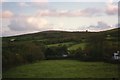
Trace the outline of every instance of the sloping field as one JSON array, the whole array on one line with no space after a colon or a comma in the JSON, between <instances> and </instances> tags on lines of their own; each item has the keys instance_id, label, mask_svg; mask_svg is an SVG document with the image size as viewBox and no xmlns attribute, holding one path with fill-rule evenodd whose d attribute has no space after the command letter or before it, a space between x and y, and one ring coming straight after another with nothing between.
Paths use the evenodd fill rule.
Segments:
<instances>
[{"instance_id":1,"label":"sloping field","mask_svg":"<svg viewBox=\"0 0 120 80\"><path fill-rule=\"evenodd\" d=\"M75 49L81 48L83 50L85 47L87 43L81 43L73 45L68 48L70 50L77 50Z\"/></svg>"},{"instance_id":2,"label":"sloping field","mask_svg":"<svg viewBox=\"0 0 120 80\"><path fill-rule=\"evenodd\" d=\"M63 43L60 43L47 45L49 47L55 47L60 45L64 46L62 45L68 46L66 47L76 44L73 42L67 42Z\"/></svg>"},{"instance_id":3,"label":"sloping field","mask_svg":"<svg viewBox=\"0 0 120 80\"><path fill-rule=\"evenodd\" d=\"M61 45L63 46L64 45L68 47L68 50L75 50L81 48L83 50L85 47L87 43L79 43L71 42L67 42L65 43L61 43L46 45L49 47L55 47Z\"/></svg>"}]
</instances>

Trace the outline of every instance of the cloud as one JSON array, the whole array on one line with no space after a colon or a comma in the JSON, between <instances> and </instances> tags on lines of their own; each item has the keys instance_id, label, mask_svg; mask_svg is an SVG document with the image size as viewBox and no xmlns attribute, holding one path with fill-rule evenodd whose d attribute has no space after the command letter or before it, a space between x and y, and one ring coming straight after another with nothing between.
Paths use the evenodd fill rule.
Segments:
<instances>
[{"instance_id":1,"label":"cloud","mask_svg":"<svg viewBox=\"0 0 120 80\"><path fill-rule=\"evenodd\" d=\"M103 12L102 11L101 9L93 8L87 8L83 10L80 12L84 15L90 16L95 15L97 15Z\"/></svg>"},{"instance_id":2,"label":"cloud","mask_svg":"<svg viewBox=\"0 0 120 80\"><path fill-rule=\"evenodd\" d=\"M37 31L44 30L52 28L46 19L44 19L40 17L36 17L30 16L32 17L26 17L22 18L18 17L20 18L16 17L18 18L13 18L10 23L11 24L7 26L11 29L9 30L18 31L35 31L36 30Z\"/></svg>"},{"instance_id":3,"label":"cloud","mask_svg":"<svg viewBox=\"0 0 120 80\"><path fill-rule=\"evenodd\" d=\"M14 14L10 11L8 10L6 11L4 11L1 13L0 14L2 14L2 18L9 18L13 17Z\"/></svg>"},{"instance_id":4,"label":"cloud","mask_svg":"<svg viewBox=\"0 0 120 80\"><path fill-rule=\"evenodd\" d=\"M0 6L4 1L5 0L0 0Z\"/></svg>"},{"instance_id":5,"label":"cloud","mask_svg":"<svg viewBox=\"0 0 120 80\"><path fill-rule=\"evenodd\" d=\"M114 15L118 13L118 6L117 5L109 4L108 6L107 4L106 13L109 15Z\"/></svg>"},{"instance_id":6,"label":"cloud","mask_svg":"<svg viewBox=\"0 0 120 80\"><path fill-rule=\"evenodd\" d=\"M97 30L101 31L99 30L105 30L113 28L113 26L112 25L108 25L107 23L100 21L98 21L96 25L90 25L88 28L88 29L97 31Z\"/></svg>"},{"instance_id":7,"label":"cloud","mask_svg":"<svg viewBox=\"0 0 120 80\"><path fill-rule=\"evenodd\" d=\"M48 2L48 0L32 0L30 1L37 2Z\"/></svg>"},{"instance_id":8,"label":"cloud","mask_svg":"<svg viewBox=\"0 0 120 80\"><path fill-rule=\"evenodd\" d=\"M18 5L21 7L25 7L32 8L30 7L41 9L47 9L48 7L48 2L41 2L37 1L39 2L33 1L35 2L18 2Z\"/></svg>"},{"instance_id":9,"label":"cloud","mask_svg":"<svg viewBox=\"0 0 120 80\"><path fill-rule=\"evenodd\" d=\"M107 23L100 21L99 20L96 27L99 28L105 28L110 27Z\"/></svg>"},{"instance_id":10,"label":"cloud","mask_svg":"<svg viewBox=\"0 0 120 80\"><path fill-rule=\"evenodd\" d=\"M27 30L27 26L28 28L29 26L24 19L14 18L13 18L10 23L11 24L7 26L11 29L9 30L18 31L22 31Z\"/></svg>"},{"instance_id":11,"label":"cloud","mask_svg":"<svg viewBox=\"0 0 120 80\"><path fill-rule=\"evenodd\" d=\"M63 16L69 17L80 16L92 16L100 14L102 11L100 9L92 8L85 8L87 9L79 10L50 10L48 9L44 10L40 10L37 15L42 16L58 16L56 17Z\"/></svg>"},{"instance_id":12,"label":"cloud","mask_svg":"<svg viewBox=\"0 0 120 80\"><path fill-rule=\"evenodd\" d=\"M31 8L32 7L33 8L44 9L48 8L48 0L30 0L28 1L21 1L19 2L18 0L17 4L19 7L23 7L24 9L24 7Z\"/></svg>"},{"instance_id":13,"label":"cloud","mask_svg":"<svg viewBox=\"0 0 120 80\"><path fill-rule=\"evenodd\" d=\"M120 24L119 23L115 25L116 28L120 28Z\"/></svg>"},{"instance_id":14,"label":"cloud","mask_svg":"<svg viewBox=\"0 0 120 80\"><path fill-rule=\"evenodd\" d=\"M118 13L118 5L114 4L116 2L112 2L115 0L108 0L108 3L107 1L106 6L105 13L109 15L114 15Z\"/></svg>"},{"instance_id":15,"label":"cloud","mask_svg":"<svg viewBox=\"0 0 120 80\"><path fill-rule=\"evenodd\" d=\"M72 17L77 16L75 17L81 16L85 16L83 17L88 16L86 17L91 16L89 17L93 16L97 16L105 14L110 15L114 15L118 13L118 6L112 3L112 0L110 0L106 3L106 7L103 9L104 8L99 8L91 7L83 9L71 10L63 10L65 9L61 10L56 10L58 9L54 10L52 10L48 7L50 7L49 4L48 0L36 0L30 3L24 2L19 2L19 6L24 7L29 7L27 6L34 7L39 9L41 10L37 13L41 16L61 16L59 17L63 16Z\"/></svg>"},{"instance_id":16,"label":"cloud","mask_svg":"<svg viewBox=\"0 0 120 80\"><path fill-rule=\"evenodd\" d=\"M31 25L32 26L36 26L38 30L39 29L40 29L44 27L48 24L48 21L46 19L33 17L29 17L28 19L27 17L27 23Z\"/></svg>"},{"instance_id":17,"label":"cloud","mask_svg":"<svg viewBox=\"0 0 120 80\"><path fill-rule=\"evenodd\" d=\"M21 7L28 7L30 5L25 2L20 2L17 4Z\"/></svg>"}]
</instances>

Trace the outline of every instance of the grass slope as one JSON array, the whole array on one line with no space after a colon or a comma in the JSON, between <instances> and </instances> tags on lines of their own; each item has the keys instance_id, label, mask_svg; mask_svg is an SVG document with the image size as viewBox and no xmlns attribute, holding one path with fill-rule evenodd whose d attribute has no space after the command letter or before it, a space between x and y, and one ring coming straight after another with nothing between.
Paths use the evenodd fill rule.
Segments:
<instances>
[{"instance_id":1,"label":"grass slope","mask_svg":"<svg viewBox=\"0 0 120 80\"><path fill-rule=\"evenodd\" d=\"M101 62L82 62L74 60L46 60L44 61L43 61L32 64L25 65L16 67L16 68L11 69L4 73L3 74L3 78L117 78L118 76L118 71L117 73L118 69L117 70L118 66L114 64L105 63Z\"/></svg>"},{"instance_id":2,"label":"grass slope","mask_svg":"<svg viewBox=\"0 0 120 80\"><path fill-rule=\"evenodd\" d=\"M76 43L73 42L67 42L63 43L52 44L46 45L49 47L55 47L60 45L64 45L67 46L67 47L72 45Z\"/></svg>"},{"instance_id":3,"label":"grass slope","mask_svg":"<svg viewBox=\"0 0 120 80\"><path fill-rule=\"evenodd\" d=\"M47 45L49 47L55 47L60 45L64 45L68 47L68 50L75 50L81 48L83 51L87 43L80 43L70 42L66 42L64 43L51 44Z\"/></svg>"},{"instance_id":4,"label":"grass slope","mask_svg":"<svg viewBox=\"0 0 120 80\"><path fill-rule=\"evenodd\" d=\"M60 31L46 31L35 33L20 35L6 37L2 37L2 40L3 42L10 41L10 39L15 39L17 41L38 41L38 44L41 40L41 42L58 41L59 44L59 40L68 40L68 42L71 42L71 38L73 42L74 41L77 40L78 41L83 39L88 40L92 36L96 37L97 36L104 36L104 38L108 35L112 36L111 37L111 38L115 38L119 37L118 33L120 32L120 28L116 28L114 29L109 30L98 32L74 32Z\"/></svg>"},{"instance_id":5,"label":"grass slope","mask_svg":"<svg viewBox=\"0 0 120 80\"><path fill-rule=\"evenodd\" d=\"M81 48L83 51L87 43L78 43L80 44L76 44L68 48L70 50L75 50Z\"/></svg>"}]
</instances>

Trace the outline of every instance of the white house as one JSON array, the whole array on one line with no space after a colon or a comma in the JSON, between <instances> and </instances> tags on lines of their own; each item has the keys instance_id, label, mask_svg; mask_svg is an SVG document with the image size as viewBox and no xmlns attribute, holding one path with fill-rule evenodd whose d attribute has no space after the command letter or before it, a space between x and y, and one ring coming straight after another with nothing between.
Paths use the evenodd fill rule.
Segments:
<instances>
[{"instance_id":1,"label":"white house","mask_svg":"<svg viewBox=\"0 0 120 80\"><path fill-rule=\"evenodd\" d=\"M64 54L61 56L66 57L69 55Z\"/></svg>"},{"instance_id":2,"label":"white house","mask_svg":"<svg viewBox=\"0 0 120 80\"><path fill-rule=\"evenodd\" d=\"M116 60L120 60L120 56L119 51L118 51L114 53L113 58Z\"/></svg>"},{"instance_id":3,"label":"white house","mask_svg":"<svg viewBox=\"0 0 120 80\"><path fill-rule=\"evenodd\" d=\"M10 39L11 42L15 41L15 39Z\"/></svg>"}]
</instances>

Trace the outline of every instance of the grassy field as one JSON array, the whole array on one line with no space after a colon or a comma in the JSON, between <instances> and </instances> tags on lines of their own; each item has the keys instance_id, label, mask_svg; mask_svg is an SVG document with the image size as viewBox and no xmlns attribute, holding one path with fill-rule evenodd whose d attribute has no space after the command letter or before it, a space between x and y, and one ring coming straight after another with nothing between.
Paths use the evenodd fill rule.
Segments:
<instances>
[{"instance_id":1,"label":"grassy field","mask_svg":"<svg viewBox=\"0 0 120 80\"><path fill-rule=\"evenodd\" d=\"M46 45L49 47L55 47L60 45L64 45L68 47L68 50L75 50L79 48L81 48L83 50L85 47L87 43L79 43L71 42L67 42L65 43L61 43Z\"/></svg>"},{"instance_id":2,"label":"grassy field","mask_svg":"<svg viewBox=\"0 0 120 80\"><path fill-rule=\"evenodd\" d=\"M46 45L49 47L55 47L60 45L64 45L67 46L67 47L72 45L76 43L73 42L67 42L63 43L52 44Z\"/></svg>"},{"instance_id":3,"label":"grassy field","mask_svg":"<svg viewBox=\"0 0 120 80\"><path fill-rule=\"evenodd\" d=\"M4 73L3 74L3 78L114 78L112 77L117 78L118 76L118 66L116 64L112 64L100 62L82 62L74 60L43 60L45 61L41 61L33 64L29 64L21 66L19 66L15 68L13 68L9 70Z\"/></svg>"},{"instance_id":4,"label":"grassy field","mask_svg":"<svg viewBox=\"0 0 120 80\"><path fill-rule=\"evenodd\" d=\"M73 45L67 49L71 50L75 50L79 48L81 48L83 50L85 47L87 43L81 43Z\"/></svg>"}]
</instances>

